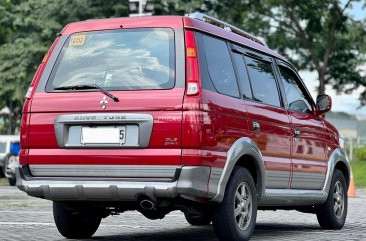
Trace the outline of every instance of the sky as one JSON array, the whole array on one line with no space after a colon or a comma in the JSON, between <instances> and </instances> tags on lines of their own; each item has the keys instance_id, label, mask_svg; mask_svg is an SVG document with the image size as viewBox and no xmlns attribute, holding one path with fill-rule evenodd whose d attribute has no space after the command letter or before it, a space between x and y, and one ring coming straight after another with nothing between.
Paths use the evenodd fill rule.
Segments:
<instances>
[{"instance_id":1,"label":"sky","mask_svg":"<svg viewBox=\"0 0 366 241\"><path fill-rule=\"evenodd\" d=\"M360 20L365 19L366 15L366 9L362 7L365 3L365 0L361 0L361 1L353 3L352 4L349 12L355 19ZM342 0L342 2L345 2L345 0Z\"/></svg>"},{"instance_id":2,"label":"sky","mask_svg":"<svg viewBox=\"0 0 366 241\"><path fill-rule=\"evenodd\" d=\"M340 111L345 112L350 114L354 114L361 119L366 119L366 107L360 108L359 95L363 90L363 88L361 88L348 95L344 94L337 95L335 91L328 85L326 88L326 93L332 97L333 102L332 111ZM318 82L317 77L317 73L315 72L304 71L300 71L300 75L308 88L310 93L313 95L314 101L316 98ZM348 15L349 14L358 20L362 20L366 18L366 9L362 7L366 0L362 0L359 2L353 3L351 7L348 11ZM366 74L366 66L365 65L361 70L365 76ZM346 0L342 0L342 2L346 2Z\"/></svg>"}]
</instances>

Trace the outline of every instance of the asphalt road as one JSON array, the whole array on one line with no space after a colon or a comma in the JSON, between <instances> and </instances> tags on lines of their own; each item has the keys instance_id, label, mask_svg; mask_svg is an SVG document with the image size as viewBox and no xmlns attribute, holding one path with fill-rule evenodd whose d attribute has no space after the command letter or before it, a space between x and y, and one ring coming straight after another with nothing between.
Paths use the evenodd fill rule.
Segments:
<instances>
[{"instance_id":1,"label":"asphalt road","mask_svg":"<svg viewBox=\"0 0 366 241\"><path fill-rule=\"evenodd\" d=\"M366 190L357 190L358 197L349 200L349 215L345 226L342 230L336 231L325 231L319 228L315 215L309 214L305 214L294 211L259 211L256 229L252 240L331 240L335 241L362 240L366 240ZM190 226L185 220L183 214L179 212L173 212L164 219L152 221L145 218L137 212L127 212L120 215L109 217L103 220L101 225L96 233L91 240L153 241L171 241L175 240L180 241L193 241L198 240L202 241L217 240L214 234L211 226L199 227ZM51 202L44 200L29 197L20 191L13 187L5 186L0 186L0 240L66 240L58 233L53 220Z\"/></svg>"}]
</instances>

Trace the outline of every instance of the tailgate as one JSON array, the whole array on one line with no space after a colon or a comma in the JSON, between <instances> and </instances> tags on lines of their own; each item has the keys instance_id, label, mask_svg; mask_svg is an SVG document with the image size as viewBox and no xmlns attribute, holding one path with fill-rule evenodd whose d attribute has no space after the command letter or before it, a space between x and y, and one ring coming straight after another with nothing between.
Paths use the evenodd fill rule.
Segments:
<instances>
[{"instance_id":1,"label":"tailgate","mask_svg":"<svg viewBox=\"0 0 366 241\"><path fill-rule=\"evenodd\" d=\"M64 165L64 175L76 176L79 170L88 170L92 173L97 169L109 170L105 165L129 166L130 176L137 173L134 166L154 165L167 167L180 165L181 142L182 103L185 90L184 48L183 44L182 31L175 29L160 29L146 29L107 31L104 37L102 31L62 36L48 62L32 100L29 129L29 149L27 161L34 173L41 175L52 175L48 166ZM118 98L117 103L97 89L79 89L75 87L68 90L56 90L60 87L85 85L96 84Z\"/></svg>"}]
</instances>

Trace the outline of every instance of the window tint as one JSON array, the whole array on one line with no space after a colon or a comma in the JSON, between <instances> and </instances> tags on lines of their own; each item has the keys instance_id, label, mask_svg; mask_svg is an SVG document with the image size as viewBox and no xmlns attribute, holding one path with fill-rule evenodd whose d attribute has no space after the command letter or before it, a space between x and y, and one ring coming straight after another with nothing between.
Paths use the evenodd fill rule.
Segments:
<instances>
[{"instance_id":1,"label":"window tint","mask_svg":"<svg viewBox=\"0 0 366 241\"><path fill-rule=\"evenodd\" d=\"M298 85L296 79L298 78L290 70L284 67L280 66L279 67L285 92L289 106L290 111L291 110L297 111L299 112L310 113L312 109L310 104L301 90Z\"/></svg>"},{"instance_id":2,"label":"window tint","mask_svg":"<svg viewBox=\"0 0 366 241\"><path fill-rule=\"evenodd\" d=\"M245 64L244 60L243 55L236 53L235 52L234 57L237 68L239 80L241 84L242 90L243 98L251 99L252 98L252 94L250 84L248 75Z\"/></svg>"},{"instance_id":3,"label":"window tint","mask_svg":"<svg viewBox=\"0 0 366 241\"><path fill-rule=\"evenodd\" d=\"M206 58L207 65L210 77L216 89L220 93L236 97L239 97L239 92L232 63L227 45L224 41L214 38L203 35L203 39L204 47Z\"/></svg>"},{"instance_id":4,"label":"window tint","mask_svg":"<svg viewBox=\"0 0 366 241\"><path fill-rule=\"evenodd\" d=\"M200 71L201 84L202 88L213 92L217 92L217 91L213 84L209 74L208 71L206 59L202 37L203 34L198 32L197 31L196 36L200 36L196 38L197 42L196 45L197 43L198 50L197 48L199 59Z\"/></svg>"},{"instance_id":5,"label":"window tint","mask_svg":"<svg viewBox=\"0 0 366 241\"><path fill-rule=\"evenodd\" d=\"M250 78L252 88L253 92L253 99L260 102L276 106L281 106L280 101L279 95L274 75L272 66L270 62L266 62L245 56L248 69L248 71Z\"/></svg>"},{"instance_id":6,"label":"window tint","mask_svg":"<svg viewBox=\"0 0 366 241\"><path fill-rule=\"evenodd\" d=\"M152 89L168 89L174 87L174 64L175 60L174 53L174 32L170 29L160 28L150 29L127 29L78 33L71 35L65 43L58 58L47 85L47 91L52 91L57 87L75 85L85 85L96 84L106 89L125 90Z\"/></svg>"}]
</instances>

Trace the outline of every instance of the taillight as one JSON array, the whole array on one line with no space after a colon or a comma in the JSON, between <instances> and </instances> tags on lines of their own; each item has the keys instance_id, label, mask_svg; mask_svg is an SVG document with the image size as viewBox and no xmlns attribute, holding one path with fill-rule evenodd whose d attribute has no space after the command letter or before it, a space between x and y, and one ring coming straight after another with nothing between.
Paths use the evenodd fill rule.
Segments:
<instances>
[{"instance_id":1,"label":"taillight","mask_svg":"<svg viewBox=\"0 0 366 241\"><path fill-rule=\"evenodd\" d=\"M29 144L28 133L30 116L31 100L31 98L33 94L33 87L30 87L27 92L25 101L23 107L21 122L20 129L20 145L22 149L27 148L28 148Z\"/></svg>"},{"instance_id":2,"label":"taillight","mask_svg":"<svg viewBox=\"0 0 366 241\"><path fill-rule=\"evenodd\" d=\"M25 101L23 107L21 123L20 128L20 144L22 149L24 149L28 148L29 144L28 132L29 126L30 115L31 107L31 101L35 91L35 87L39 80L43 71L44 67L44 63L41 63L38 68L28 89L25 97Z\"/></svg>"},{"instance_id":3,"label":"taillight","mask_svg":"<svg viewBox=\"0 0 366 241\"><path fill-rule=\"evenodd\" d=\"M25 97L25 101L23 107L21 123L20 130L20 144L22 149L26 149L29 147L29 126L31 107L32 98L34 94L39 81L41 77L45 67L50 55L54 49L59 40L59 36L54 42L51 47L47 53L44 57L40 65L39 65L35 74L28 89ZM20 160L21 164L25 164L24 162L25 150L24 150L20 156Z\"/></svg>"},{"instance_id":4,"label":"taillight","mask_svg":"<svg viewBox=\"0 0 366 241\"><path fill-rule=\"evenodd\" d=\"M201 86L200 85L200 80L199 67L197 53L196 43L195 38L195 34L194 32L190 30L186 30L185 32L186 52L186 83L187 95L196 95L200 93Z\"/></svg>"},{"instance_id":5,"label":"taillight","mask_svg":"<svg viewBox=\"0 0 366 241\"><path fill-rule=\"evenodd\" d=\"M23 112L21 120L20 131L20 145L22 149L25 149L29 147L29 140L28 135L29 125L29 121L30 113L26 112ZM28 106L30 105L28 104L27 104Z\"/></svg>"}]
</instances>

